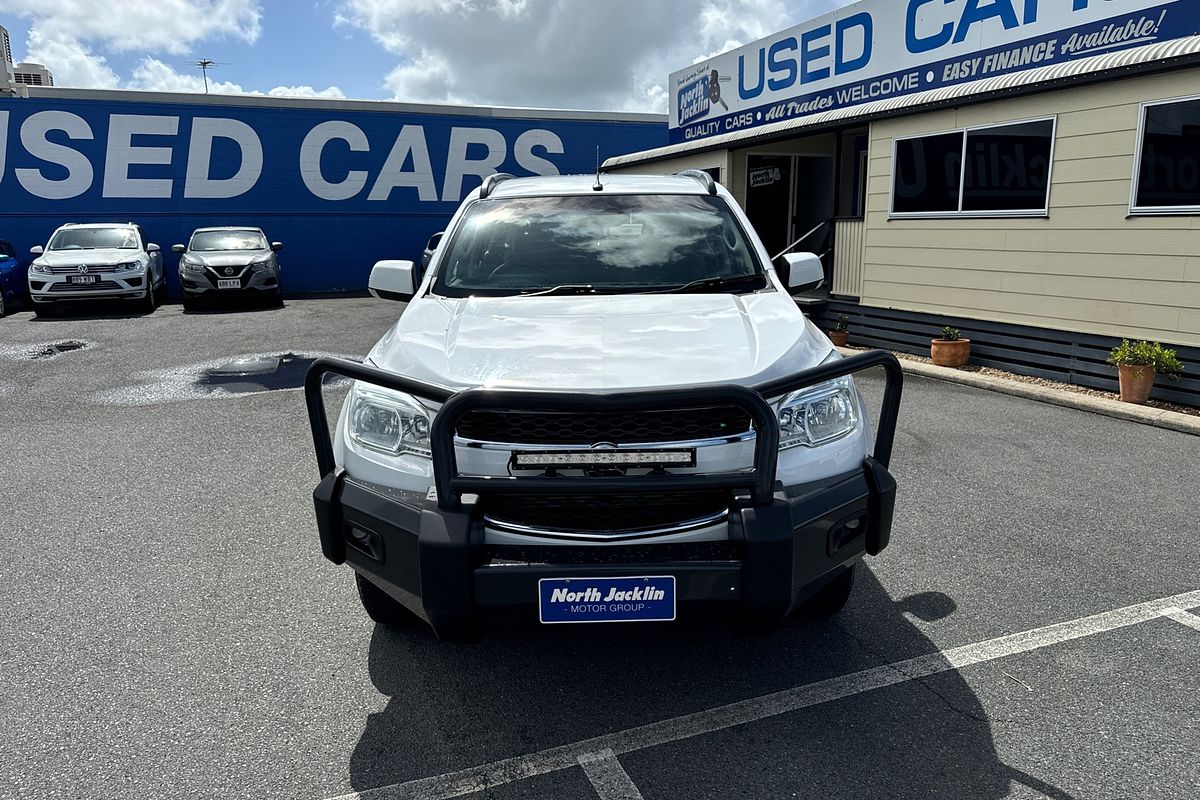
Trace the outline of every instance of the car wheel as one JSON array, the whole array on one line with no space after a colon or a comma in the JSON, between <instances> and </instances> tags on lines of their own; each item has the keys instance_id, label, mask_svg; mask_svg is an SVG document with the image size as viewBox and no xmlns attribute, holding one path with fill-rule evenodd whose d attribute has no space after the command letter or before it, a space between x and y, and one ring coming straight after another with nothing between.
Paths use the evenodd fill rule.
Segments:
<instances>
[{"instance_id":1,"label":"car wheel","mask_svg":"<svg viewBox=\"0 0 1200 800\"><path fill-rule=\"evenodd\" d=\"M0 290L0 318L4 317L6 313L6 307L3 292L4 291Z\"/></svg>"},{"instance_id":2,"label":"car wheel","mask_svg":"<svg viewBox=\"0 0 1200 800\"><path fill-rule=\"evenodd\" d=\"M184 312L192 312L197 310L199 302L198 298L191 297L185 293L182 297L182 305Z\"/></svg>"},{"instance_id":3,"label":"car wheel","mask_svg":"<svg viewBox=\"0 0 1200 800\"><path fill-rule=\"evenodd\" d=\"M390 627L410 627L421 620L397 601L360 574L355 572L355 580L360 600L369 617L376 623Z\"/></svg>"},{"instance_id":4,"label":"car wheel","mask_svg":"<svg viewBox=\"0 0 1200 800\"><path fill-rule=\"evenodd\" d=\"M33 310L36 317L45 318L54 317L56 314L56 307L54 302L35 302L33 306Z\"/></svg>"},{"instance_id":5,"label":"car wheel","mask_svg":"<svg viewBox=\"0 0 1200 800\"><path fill-rule=\"evenodd\" d=\"M838 613L845 607L851 595L854 583L854 578L857 565L851 565L815 594L805 603L803 608L806 613L812 616L830 616Z\"/></svg>"},{"instance_id":6,"label":"car wheel","mask_svg":"<svg viewBox=\"0 0 1200 800\"><path fill-rule=\"evenodd\" d=\"M156 309L158 305L158 298L157 293L153 286L152 277L152 273L147 271L145 280L146 282L146 293L144 298L140 301L143 309L147 313L153 313Z\"/></svg>"}]
</instances>

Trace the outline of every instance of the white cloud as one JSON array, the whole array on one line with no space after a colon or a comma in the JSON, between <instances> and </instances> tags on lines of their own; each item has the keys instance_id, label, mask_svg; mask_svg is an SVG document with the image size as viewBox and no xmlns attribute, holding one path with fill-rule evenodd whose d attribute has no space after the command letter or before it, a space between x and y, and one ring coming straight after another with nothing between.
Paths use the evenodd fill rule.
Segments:
<instances>
[{"instance_id":1,"label":"white cloud","mask_svg":"<svg viewBox=\"0 0 1200 800\"><path fill-rule=\"evenodd\" d=\"M50 39L70 39L98 43L115 51L139 51L150 46L171 53L184 53L195 42L217 36L227 36L254 43L260 36L262 12L258 0L122 0L118 2L98 3L91 0L38 0L35 4L24 0L0 0L0 11L31 19L31 40L37 35Z\"/></svg>"},{"instance_id":2,"label":"white cloud","mask_svg":"<svg viewBox=\"0 0 1200 800\"><path fill-rule=\"evenodd\" d=\"M396 99L418 102L455 102L665 111L667 104L666 79L670 72L696 60L699 55L719 53L844 4L846 0L582 0L342 0L338 21L360 28L402 61L384 80Z\"/></svg>"},{"instance_id":3,"label":"white cloud","mask_svg":"<svg viewBox=\"0 0 1200 800\"><path fill-rule=\"evenodd\" d=\"M196 43L216 37L232 37L252 44L262 36L262 13L259 0L129 0L108 4L99 12L96 3L85 0L40 0L36 7L22 0L0 0L0 12L11 12L31 20L27 45L28 59L48 66L58 86L113 89L120 88L166 92L204 92L204 78L198 73L180 73L165 62L148 56L141 59L126 81L117 75L97 49L119 52L143 50L149 46L168 53L185 53ZM334 85L321 90L305 85L275 87L264 93L209 76L209 93L306 97L344 98L344 93Z\"/></svg>"}]
</instances>

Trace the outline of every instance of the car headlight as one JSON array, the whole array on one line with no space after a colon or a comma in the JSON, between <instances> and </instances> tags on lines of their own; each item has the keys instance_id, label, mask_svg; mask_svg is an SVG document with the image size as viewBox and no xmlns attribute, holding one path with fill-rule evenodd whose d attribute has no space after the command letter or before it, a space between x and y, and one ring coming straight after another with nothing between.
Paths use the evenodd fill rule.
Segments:
<instances>
[{"instance_id":1,"label":"car headlight","mask_svg":"<svg viewBox=\"0 0 1200 800\"><path fill-rule=\"evenodd\" d=\"M858 429L861 420L857 392L850 377L846 376L787 395L777 404L780 427L780 450L801 446L817 447L843 438ZM842 357L835 350L826 361L838 360Z\"/></svg>"},{"instance_id":2,"label":"car headlight","mask_svg":"<svg viewBox=\"0 0 1200 800\"><path fill-rule=\"evenodd\" d=\"M273 265L273 259L271 255L268 255L254 259L250 262L250 266L254 268L257 271L265 271L270 269Z\"/></svg>"},{"instance_id":3,"label":"car headlight","mask_svg":"<svg viewBox=\"0 0 1200 800\"><path fill-rule=\"evenodd\" d=\"M124 262L116 265L116 271L135 271L141 269L141 265L137 262Z\"/></svg>"},{"instance_id":4,"label":"car headlight","mask_svg":"<svg viewBox=\"0 0 1200 800\"><path fill-rule=\"evenodd\" d=\"M184 271L193 272L199 272L203 271L204 267L201 263L184 256L180 261L180 266Z\"/></svg>"},{"instance_id":5,"label":"car headlight","mask_svg":"<svg viewBox=\"0 0 1200 800\"><path fill-rule=\"evenodd\" d=\"M37 261L31 263L30 269L34 272L46 274L51 273L48 264Z\"/></svg>"},{"instance_id":6,"label":"car headlight","mask_svg":"<svg viewBox=\"0 0 1200 800\"><path fill-rule=\"evenodd\" d=\"M350 394L347 431L353 441L367 448L394 455L409 454L430 457L430 413L409 395L356 382Z\"/></svg>"}]
</instances>

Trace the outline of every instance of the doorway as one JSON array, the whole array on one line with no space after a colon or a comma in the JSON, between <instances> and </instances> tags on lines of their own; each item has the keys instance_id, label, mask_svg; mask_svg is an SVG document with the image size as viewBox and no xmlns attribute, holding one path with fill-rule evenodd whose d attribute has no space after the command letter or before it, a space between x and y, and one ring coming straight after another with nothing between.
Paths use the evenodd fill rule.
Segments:
<instances>
[{"instance_id":1,"label":"doorway","mask_svg":"<svg viewBox=\"0 0 1200 800\"><path fill-rule=\"evenodd\" d=\"M820 225L834 216L835 190L835 163L832 154L747 154L746 212L751 222L772 257L782 252L799 238L810 234L793 249L823 254L825 243L831 234L828 225Z\"/></svg>"}]
</instances>

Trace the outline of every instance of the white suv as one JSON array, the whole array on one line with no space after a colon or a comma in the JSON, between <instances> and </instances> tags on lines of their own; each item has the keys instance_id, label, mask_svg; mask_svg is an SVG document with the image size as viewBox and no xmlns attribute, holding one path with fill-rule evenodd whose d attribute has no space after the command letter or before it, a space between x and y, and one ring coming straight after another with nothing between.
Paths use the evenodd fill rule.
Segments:
<instances>
[{"instance_id":1,"label":"white suv","mask_svg":"<svg viewBox=\"0 0 1200 800\"><path fill-rule=\"evenodd\" d=\"M887 470L900 402L900 370L895 358L881 350L843 359L788 294L823 282L822 261L813 254L786 255L776 267L733 197L702 172L672 176L491 177L462 204L421 277L410 261L380 262L370 274L371 292L409 304L362 364L318 358L305 386L321 478L314 495L325 557L354 567L363 604L373 620L390 625L421 617L441 636L465 635L485 613L508 609L544 623L655 621L721 607L752 627L772 627L800 605L823 613L839 610L849 597L856 562L888 545L896 485ZM881 366L888 377L875 436L851 374ZM355 379L330 441L320 389L325 372Z\"/></svg>"},{"instance_id":2,"label":"white suv","mask_svg":"<svg viewBox=\"0 0 1200 800\"><path fill-rule=\"evenodd\" d=\"M36 257L28 272L29 289L36 315L42 316L53 313L59 301L119 298L137 300L145 311L152 312L162 300L166 286L160 247L148 242L141 227L133 223L122 224L100 223L96 224L68 224L57 229L45 247L37 246L30 250Z\"/></svg>"}]
</instances>

